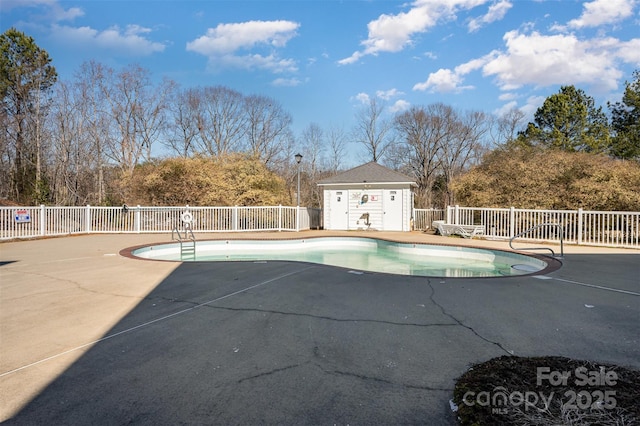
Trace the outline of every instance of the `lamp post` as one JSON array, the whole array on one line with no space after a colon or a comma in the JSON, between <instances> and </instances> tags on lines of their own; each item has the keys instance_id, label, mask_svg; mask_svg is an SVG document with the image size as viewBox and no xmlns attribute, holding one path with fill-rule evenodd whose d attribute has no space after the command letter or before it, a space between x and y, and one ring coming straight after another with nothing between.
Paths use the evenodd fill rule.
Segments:
<instances>
[{"instance_id":1,"label":"lamp post","mask_svg":"<svg viewBox=\"0 0 640 426\"><path fill-rule=\"evenodd\" d=\"M298 166L297 171L297 205L299 208L300 204L300 164L303 157L303 156L299 153L295 155L295 159L297 163Z\"/></svg>"}]
</instances>

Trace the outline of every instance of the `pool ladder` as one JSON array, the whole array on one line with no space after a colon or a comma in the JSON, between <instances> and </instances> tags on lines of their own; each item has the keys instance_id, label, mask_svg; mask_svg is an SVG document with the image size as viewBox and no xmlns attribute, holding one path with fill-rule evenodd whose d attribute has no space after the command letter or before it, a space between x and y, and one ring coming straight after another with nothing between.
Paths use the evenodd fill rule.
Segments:
<instances>
[{"instance_id":1,"label":"pool ladder","mask_svg":"<svg viewBox=\"0 0 640 426\"><path fill-rule=\"evenodd\" d=\"M560 251L560 258L564 258L563 237L564 233L564 229L562 225L555 223L543 223L538 225L537 225L530 228L510 238L509 243L511 249L523 251L524 250L534 251L535 250L550 250L552 257L557 257L555 252L551 248L545 247L523 248L516 249L512 244L515 239L527 234L537 229L544 227L555 227L559 229Z\"/></svg>"},{"instance_id":2,"label":"pool ladder","mask_svg":"<svg viewBox=\"0 0 640 426\"><path fill-rule=\"evenodd\" d=\"M181 231L177 226L173 228L172 233L172 241L178 240L180 246L180 253L181 259L185 257L185 255L195 259L196 253L196 239L189 223L185 223L184 227Z\"/></svg>"}]
</instances>

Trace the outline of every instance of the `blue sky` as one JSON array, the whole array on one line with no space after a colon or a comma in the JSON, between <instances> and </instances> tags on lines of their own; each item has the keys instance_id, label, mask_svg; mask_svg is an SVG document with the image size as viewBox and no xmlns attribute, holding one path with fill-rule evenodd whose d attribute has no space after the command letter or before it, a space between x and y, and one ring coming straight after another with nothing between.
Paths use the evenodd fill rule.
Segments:
<instances>
[{"instance_id":1,"label":"blue sky","mask_svg":"<svg viewBox=\"0 0 640 426\"><path fill-rule=\"evenodd\" d=\"M441 102L465 110L480 110L497 114L517 106L530 117L546 98L559 90L560 85L575 85L594 97L599 104L619 100L626 80L631 80L633 70L640 69L640 0L549 1L519 0L418 0L414 1L358 0L163 0L102 1L98 0L4 0L0 1L0 31L14 27L33 37L38 45L48 51L61 79L70 80L83 62L92 59L118 69L134 62L150 70L155 78L169 77L184 87L224 85L247 95L258 94L273 97L293 116L293 130L297 135L312 122L326 129L331 126L352 129L356 113L370 97L377 97L389 115L413 106Z\"/></svg>"}]
</instances>

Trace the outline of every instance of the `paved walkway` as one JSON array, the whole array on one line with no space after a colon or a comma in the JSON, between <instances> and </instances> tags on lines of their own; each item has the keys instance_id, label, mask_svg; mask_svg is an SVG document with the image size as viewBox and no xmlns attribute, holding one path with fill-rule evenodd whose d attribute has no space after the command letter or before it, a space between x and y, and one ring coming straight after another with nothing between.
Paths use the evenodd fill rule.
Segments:
<instances>
[{"instance_id":1,"label":"paved walkway","mask_svg":"<svg viewBox=\"0 0 640 426\"><path fill-rule=\"evenodd\" d=\"M566 246L562 268L548 275L485 279L455 279L408 277L372 273L354 274L342 268L287 262L247 263L177 263L134 260L119 255L120 250L135 245L167 241L168 235L92 235L0 243L0 419L12 424L373 424L456 424L448 405L455 381L472 364L503 355L563 355L640 368L640 251ZM506 242L447 238L418 233L348 233L334 235L372 236L414 242L458 244L508 249ZM225 234L201 235L197 238L289 238L331 235L323 230L299 233Z\"/></svg>"}]
</instances>

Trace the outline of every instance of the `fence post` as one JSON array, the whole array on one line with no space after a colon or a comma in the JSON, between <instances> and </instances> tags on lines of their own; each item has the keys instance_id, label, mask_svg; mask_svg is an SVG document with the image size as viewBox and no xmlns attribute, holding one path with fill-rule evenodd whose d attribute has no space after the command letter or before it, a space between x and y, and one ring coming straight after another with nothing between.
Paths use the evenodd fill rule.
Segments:
<instances>
[{"instance_id":1,"label":"fence post","mask_svg":"<svg viewBox=\"0 0 640 426\"><path fill-rule=\"evenodd\" d=\"M454 208L454 224L460 224L459 207L459 205L455 205Z\"/></svg>"},{"instance_id":2,"label":"fence post","mask_svg":"<svg viewBox=\"0 0 640 426\"><path fill-rule=\"evenodd\" d=\"M299 204L296 208L296 232L299 232L300 230L300 208Z\"/></svg>"},{"instance_id":3,"label":"fence post","mask_svg":"<svg viewBox=\"0 0 640 426\"><path fill-rule=\"evenodd\" d=\"M515 235L515 209L512 205L512 207L510 207L509 224L509 238L513 238Z\"/></svg>"},{"instance_id":4,"label":"fence post","mask_svg":"<svg viewBox=\"0 0 640 426\"><path fill-rule=\"evenodd\" d=\"M232 229L233 231L237 231L238 227L238 207L236 204L233 208L232 213Z\"/></svg>"},{"instance_id":5,"label":"fence post","mask_svg":"<svg viewBox=\"0 0 640 426\"><path fill-rule=\"evenodd\" d=\"M39 222L40 228L40 235L45 237L46 233L46 209L45 207L42 203L40 206L40 218Z\"/></svg>"},{"instance_id":6,"label":"fence post","mask_svg":"<svg viewBox=\"0 0 640 426\"><path fill-rule=\"evenodd\" d=\"M278 207L278 230L279 232L282 231L282 207L281 203Z\"/></svg>"},{"instance_id":7,"label":"fence post","mask_svg":"<svg viewBox=\"0 0 640 426\"><path fill-rule=\"evenodd\" d=\"M141 218L140 211L141 207L142 206L138 205L136 210L134 213L134 230L136 233L140 233L141 225Z\"/></svg>"},{"instance_id":8,"label":"fence post","mask_svg":"<svg viewBox=\"0 0 640 426\"><path fill-rule=\"evenodd\" d=\"M85 220L85 232L87 233L91 233L91 209L90 205L87 205L86 207Z\"/></svg>"},{"instance_id":9,"label":"fence post","mask_svg":"<svg viewBox=\"0 0 640 426\"><path fill-rule=\"evenodd\" d=\"M583 209L579 207L577 214L577 227L578 225L577 234L577 245L580 245L582 242L583 234L582 236L583 222Z\"/></svg>"}]
</instances>

